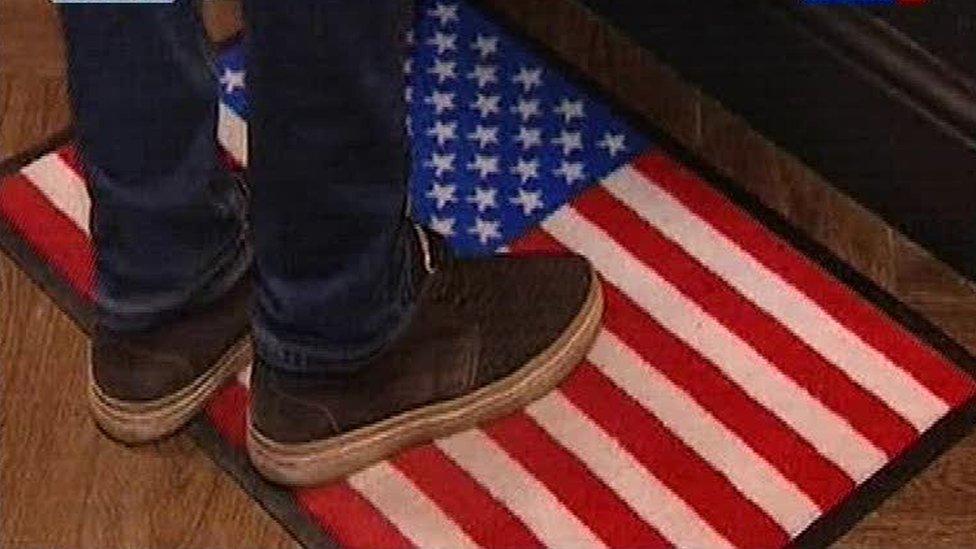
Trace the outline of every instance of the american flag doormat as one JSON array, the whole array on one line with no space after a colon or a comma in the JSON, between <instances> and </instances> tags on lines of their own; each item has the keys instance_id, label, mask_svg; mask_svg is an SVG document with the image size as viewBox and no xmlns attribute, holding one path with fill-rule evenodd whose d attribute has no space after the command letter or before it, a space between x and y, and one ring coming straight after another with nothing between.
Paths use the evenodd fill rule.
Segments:
<instances>
[{"instance_id":1,"label":"american flag doormat","mask_svg":"<svg viewBox=\"0 0 976 549\"><path fill-rule=\"evenodd\" d=\"M625 547L752 548L823 544L834 538L963 433L972 416L974 387L968 356L898 304L746 198L708 182L513 35L469 4L421 1L412 37L415 52L404 69L409 74L410 130L414 142L413 211L417 219L445 235L461 254L576 252L589 257L603 278L607 299L606 323L586 361L554 392L510 417L404 452L334 484L288 492L262 481L248 466L243 451L248 390L245 375L225 387L189 429L220 463L305 545L360 547ZM87 225L89 198L76 151L69 140L19 166L0 182L1 243L84 327L91 327L92 252ZM246 103L242 49L226 49L219 66L223 96L219 137L232 163L246 165Z\"/></svg>"}]
</instances>

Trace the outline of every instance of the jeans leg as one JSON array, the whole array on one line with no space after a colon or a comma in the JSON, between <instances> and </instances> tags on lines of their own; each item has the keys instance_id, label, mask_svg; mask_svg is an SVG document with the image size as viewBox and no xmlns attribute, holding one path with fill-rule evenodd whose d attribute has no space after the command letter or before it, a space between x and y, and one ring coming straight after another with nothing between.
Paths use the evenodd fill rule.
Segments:
<instances>
[{"instance_id":1,"label":"jeans leg","mask_svg":"<svg viewBox=\"0 0 976 549\"><path fill-rule=\"evenodd\" d=\"M300 370L309 367L342 369L374 353L393 336L412 308L413 230L406 217L408 164L402 67L405 51L401 38L409 21L410 0L290 0L285 7L279 0L245 0L245 12L249 29L248 73L250 101L252 218L254 236L257 301L254 329L260 355L277 367Z\"/></svg>"},{"instance_id":2,"label":"jeans leg","mask_svg":"<svg viewBox=\"0 0 976 549\"><path fill-rule=\"evenodd\" d=\"M215 136L217 117L217 85L215 72L195 1L178 0L173 4L145 4L60 5L68 42L69 78L78 138L93 192L92 231L96 249L97 291L101 325L114 329L139 329L154 324L190 304L204 303L219 296L242 276L251 263L243 236L245 200L238 183L220 167Z\"/></svg>"}]
</instances>

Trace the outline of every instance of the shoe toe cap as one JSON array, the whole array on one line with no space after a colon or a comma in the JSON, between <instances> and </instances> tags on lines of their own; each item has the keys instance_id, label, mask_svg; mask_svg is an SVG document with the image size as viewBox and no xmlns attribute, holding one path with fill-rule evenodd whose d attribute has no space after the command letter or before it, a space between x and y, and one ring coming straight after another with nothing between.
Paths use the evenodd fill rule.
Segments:
<instances>
[{"instance_id":1,"label":"shoe toe cap","mask_svg":"<svg viewBox=\"0 0 976 549\"><path fill-rule=\"evenodd\" d=\"M500 293L482 313L482 334L484 339L482 363L489 376L497 377L524 364L553 345L573 326L574 322L592 306L594 285L598 283L593 269L585 259L576 256L554 257L547 256L511 260L511 265L496 270L487 269L483 275L493 277Z\"/></svg>"}]
</instances>

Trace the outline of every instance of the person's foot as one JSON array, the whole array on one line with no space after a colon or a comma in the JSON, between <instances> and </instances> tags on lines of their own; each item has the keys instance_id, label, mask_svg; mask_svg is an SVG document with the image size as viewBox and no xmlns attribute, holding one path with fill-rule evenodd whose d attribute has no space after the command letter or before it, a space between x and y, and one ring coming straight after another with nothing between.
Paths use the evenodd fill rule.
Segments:
<instances>
[{"instance_id":1,"label":"person's foot","mask_svg":"<svg viewBox=\"0 0 976 549\"><path fill-rule=\"evenodd\" d=\"M248 334L249 320L250 279L246 277L216 302L185 312L174 320L154 329L136 333L120 333L97 328L91 342L88 381L88 393L91 412L97 424L111 437L126 443L141 443L153 441L176 431L192 418L224 381L246 365L250 350Z\"/></svg>"},{"instance_id":2,"label":"person's foot","mask_svg":"<svg viewBox=\"0 0 976 549\"><path fill-rule=\"evenodd\" d=\"M603 307L600 282L589 264L580 257L532 257L442 261L423 281L412 320L380 355L363 364L353 375L295 374L268 366L258 356L252 372L250 423L247 444L250 457L258 470L271 480L290 485L307 485L328 481L371 464L403 448L466 429L519 408L551 391L583 358L599 330Z\"/></svg>"}]
</instances>

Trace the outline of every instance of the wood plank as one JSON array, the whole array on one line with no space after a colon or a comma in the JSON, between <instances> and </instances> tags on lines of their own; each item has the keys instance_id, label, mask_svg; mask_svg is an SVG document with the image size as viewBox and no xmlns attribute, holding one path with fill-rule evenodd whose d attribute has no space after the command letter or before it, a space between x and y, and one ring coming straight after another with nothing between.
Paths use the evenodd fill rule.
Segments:
<instances>
[{"instance_id":1,"label":"wood plank","mask_svg":"<svg viewBox=\"0 0 976 549\"><path fill-rule=\"evenodd\" d=\"M6 503L0 516L0 545L5 547L28 546L85 547L97 548L130 546L186 548L205 547L293 547L293 540L184 434L153 445L133 449L110 441L98 431L87 412L83 390L86 336L4 256L0 258L0 360L3 374L2 397L3 428L0 440L0 499Z\"/></svg>"}]
</instances>

